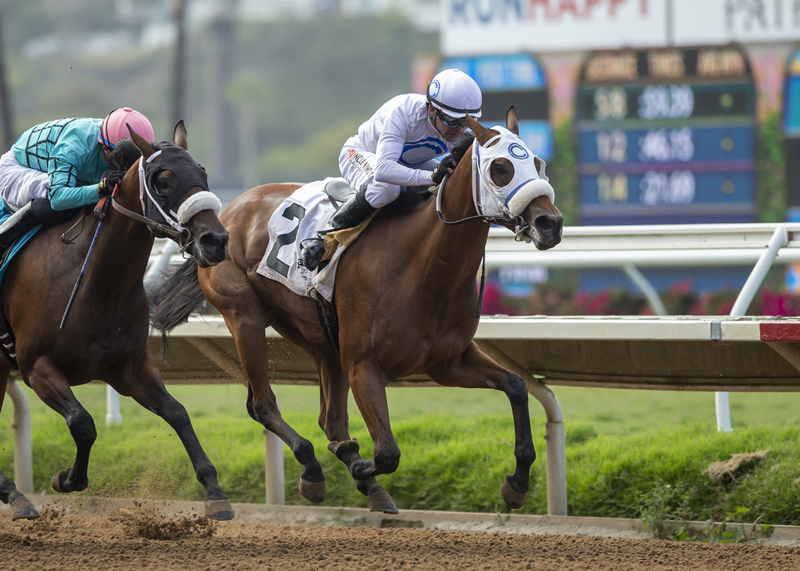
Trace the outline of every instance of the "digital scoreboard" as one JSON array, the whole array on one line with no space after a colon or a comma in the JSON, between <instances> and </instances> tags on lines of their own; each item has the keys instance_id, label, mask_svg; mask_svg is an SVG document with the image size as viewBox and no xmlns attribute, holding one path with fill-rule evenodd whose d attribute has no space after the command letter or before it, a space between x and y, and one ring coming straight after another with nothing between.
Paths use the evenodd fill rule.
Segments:
<instances>
[{"instance_id":1,"label":"digital scoreboard","mask_svg":"<svg viewBox=\"0 0 800 571\"><path fill-rule=\"evenodd\" d=\"M755 178L755 89L749 64L743 53L736 46L692 49L634 50L589 54L582 67L577 97L576 121L577 125L580 199L579 208L580 222L584 225L750 222L756 221Z\"/></svg>"},{"instance_id":2,"label":"digital scoreboard","mask_svg":"<svg viewBox=\"0 0 800 571\"><path fill-rule=\"evenodd\" d=\"M455 68L459 69L472 77L482 90L482 114L480 121L484 126L505 125L505 118L509 107L514 106L519 118L519 134L531 151L544 160L549 160L553 151L553 135L549 120L549 102L545 75L536 58L530 54L510 54L506 55L449 58L443 61L439 70Z\"/></svg>"},{"instance_id":3,"label":"digital scoreboard","mask_svg":"<svg viewBox=\"0 0 800 571\"><path fill-rule=\"evenodd\" d=\"M785 136L787 204L789 212L789 221L800 221L800 49L796 49L791 55L787 63L785 85L783 125Z\"/></svg>"}]
</instances>

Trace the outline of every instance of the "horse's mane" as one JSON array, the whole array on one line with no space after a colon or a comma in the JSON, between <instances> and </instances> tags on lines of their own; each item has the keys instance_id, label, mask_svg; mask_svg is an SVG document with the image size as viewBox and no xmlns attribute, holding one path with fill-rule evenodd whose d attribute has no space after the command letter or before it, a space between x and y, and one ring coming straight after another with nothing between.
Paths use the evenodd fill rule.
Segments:
<instances>
[{"instance_id":1,"label":"horse's mane","mask_svg":"<svg viewBox=\"0 0 800 571\"><path fill-rule=\"evenodd\" d=\"M397 200L388 206L397 205L395 208L406 210L410 208L414 208L430 199L433 195L429 192L427 186L419 186L415 187L406 187L405 191L401 193ZM455 142L450 153L458 165L472 144L475 137L474 133L470 132L463 132Z\"/></svg>"},{"instance_id":2,"label":"horse's mane","mask_svg":"<svg viewBox=\"0 0 800 571\"><path fill-rule=\"evenodd\" d=\"M116 147L111 152L108 159L108 164L112 169L126 172L141 156L141 152L135 145L131 138L124 138L117 141Z\"/></svg>"}]
</instances>

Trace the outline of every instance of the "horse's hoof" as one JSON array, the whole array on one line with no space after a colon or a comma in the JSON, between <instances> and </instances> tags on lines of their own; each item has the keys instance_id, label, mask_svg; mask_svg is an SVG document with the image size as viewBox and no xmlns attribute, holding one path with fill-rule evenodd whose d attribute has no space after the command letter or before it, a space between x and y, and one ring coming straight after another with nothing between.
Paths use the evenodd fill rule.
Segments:
<instances>
[{"instance_id":1,"label":"horse's hoof","mask_svg":"<svg viewBox=\"0 0 800 571\"><path fill-rule=\"evenodd\" d=\"M527 494L527 492L520 493L515 491L509 483L509 477L507 476L502 486L501 490L503 499L508 506L513 509L520 509L524 504Z\"/></svg>"},{"instance_id":2,"label":"horse's hoof","mask_svg":"<svg viewBox=\"0 0 800 571\"><path fill-rule=\"evenodd\" d=\"M325 480L318 482L311 482L304 480L301 476L299 483L299 490L305 499L313 503L321 503L326 498L326 487Z\"/></svg>"},{"instance_id":3,"label":"horse's hoof","mask_svg":"<svg viewBox=\"0 0 800 571\"><path fill-rule=\"evenodd\" d=\"M66 481L69 475L69 470L64 470L54 475L51 481L51 486L53 490L59 493L69 493L73 491L66 483Z\"/></svg>"},{"instance_id":4,"label":"horse's hoof","mask_svg":"<svg viewBox=\"0 0 800 571\"><path fill-rule=\"evenodd\" d=\"M375 492L370 494L368 501L368 507L371 512L381 512L389 514L397 514L398 510L391 496L382 487Z\"/></svg>"},{"instance_id":5,"label":"horse's hoof","mask_svg":"<svg viewBox=\"0 0 800 571\"><path fill-rule=\"evenodd\" d=\"M11 517L12 521L19 519L26 519L30 520L39 518L40 514L27 498L22 498L12 502L10 507L11 511Z\"/></svg>"},{"instance_id":6,"label":"horse's hoof","mask_svg":"<svg viewBox=\"0 0 800 571\"><path fill-rule=\"evenodd\" d=\"M227 499L217 499L215 500L207 500L204 502L205 510L205 516L210 519L225 521L234 519L234 513L230 501Z\"/></svg>"},{"instance_id":7,"label":"horse's hoof","mask_svg":"<svg viewBox=\"0 0 800 571\"><path fill-rule=\"evenodd\" d=\"M373 461L359 459L351 464L350 469L351 476L356 480L365 480L377 475L378 475L378 471Z\"/></svg>"}]
</instances>

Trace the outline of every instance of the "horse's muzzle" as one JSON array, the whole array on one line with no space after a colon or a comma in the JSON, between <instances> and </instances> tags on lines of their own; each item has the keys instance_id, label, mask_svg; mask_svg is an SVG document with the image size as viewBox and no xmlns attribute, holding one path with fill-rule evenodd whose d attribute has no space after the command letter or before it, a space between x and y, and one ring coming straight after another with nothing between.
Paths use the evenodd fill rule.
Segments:
<instances>
[{"instance_id":1,"label":"horse's muzzle","mask_svg":"<svg viewBox=\"0 0 800 571\"><path fill-rule=\"evenodd\" d=\"M201 267L209 267L217 265L224 260L227 254L227 249L229 237L227 230L222 232L207 232L195 240L192 247L192 253Z\"/></svg>"},{"instance_id":2,"label":"horse's muzzle","mask_svg":"<svg viewBox=\"0 0 800 571\"><path fill-rule=\"evenodd\" d=\"M535 217L532 227L531 237L537 249L542 250L550 249L561 242L563 223L563 216L551 214L543 214Z\"/></svg>"}]
</instances>

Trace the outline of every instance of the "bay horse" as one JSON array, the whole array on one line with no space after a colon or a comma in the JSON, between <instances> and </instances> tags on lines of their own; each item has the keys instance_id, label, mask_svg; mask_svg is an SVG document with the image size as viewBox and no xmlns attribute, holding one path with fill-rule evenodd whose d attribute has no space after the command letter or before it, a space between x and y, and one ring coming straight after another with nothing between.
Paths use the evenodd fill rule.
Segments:
<instances>
[{"instance_id":1,"label":"bay horse","mask_svg":"<svg viewBox=\"0 0 800 571\"><path fill-rule=\"evenodd\" d=\"M541 195L519 204L514 219L481 216L473 199L473 182L481 181L500 190L515 179L515 170L537 169L530 177L536 178L544 163L527 151L518 136L518 118L512 106L506 118L509 153L490 160L476 172L469 160L462 160L439 192L440 210L432 199L408 208L396 203L380 210L358 239L344 251L339 261L334 302L338 314L340 355L327 343L319 323L314 301L256 273L269 241L267 223L274 210L301 184L265 184L243 193L226 208L221 219L230 233L229 258L213 268L199 268L189 259L155 292L151 323L164 334L187 318L204 297L221 313L233 337L248 381L247 410L252 418L280 437L304 467L298 486L304 498L316 503L325 499L325 478L310 442L296 433L282 418L269 381L265 328L270 326L311 355L319 374L321 396L318 422L330 442L328 449L345 463L372 511L398 513L393 501L374 477L397 470L401 452L392 434L385 390L391 380L422 372L443 386L498 389L508 396L514 416L516 469L502 485L502 498L512 508L521 508L528 490L530 465L536 460L530 425L526 384L520 376L499 366L479 349L473 338L478 325L476 280L492 220L504 224L543 250L560 243L563 220L550 195ZM374 443L374 460L360 458L358 443L349 436L347 406L350 388ZM475 136L461 151L487 155L497 154L499 131L485 128L467 115L468 125Z\"/></svg>"},{"instance_id":2,"label":"bay horse","mask_svg":"<svg viewBox=\"0 0 800 571\"><path fill-rule=\"evenodd\" d=\"M218 219L219 199L208 191L206 174L187 152L187 133L182 120L174 128L173 141L153 145L129 128L132 141L121 141L133 150L124 179L107 200L110 205L102 222L85 210L68 222L42 228L11 262L0 287L2 309L16 338L16 364L23 380L43 402L63 416L77 448L73 466L54 475L50 485L58 493L86 490L90 451L97 435L93 419L76 398L71 387L100 379L164 419L177 433L190 457L197 478L206 490L205 514L212 519L232 519L232 506L217 481L216 470L199 443L185 408L167 392L154 357L148 350L149 326L149 304L142 284L154 240L153 232L170 235L202 268L218 264L226 257L228 233ZM8 477L0 473L0 499L11 506L12 519L39 517L39 513ZM10 359L0 355L0 407L3 400L12 364ZM61 320L77 278L85 261L85 276L66 321ZM81 233L66 246L58 240L66 234Z\"/></svg>"}]
</instances>

